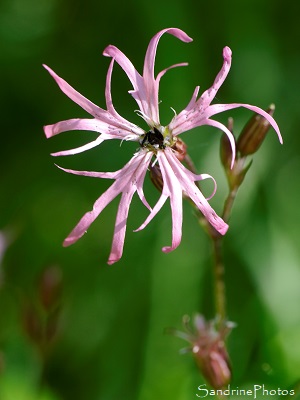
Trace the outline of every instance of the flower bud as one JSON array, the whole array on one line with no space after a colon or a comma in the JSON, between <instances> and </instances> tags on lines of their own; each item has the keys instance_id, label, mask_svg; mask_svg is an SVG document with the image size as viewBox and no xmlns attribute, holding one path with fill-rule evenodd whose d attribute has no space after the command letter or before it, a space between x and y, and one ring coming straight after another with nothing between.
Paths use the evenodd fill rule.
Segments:
<instances>
[{"instance_id":1,"label":"flower bud","mask_svg":"<svg viewBox=\"0 0 300 400\"><path fill-rule=\"evenodd\" d=\"M216 389L219 389L229 384L231 380L231 369L229 361L229 357L223 341L219 340L221 341L217 341L206 349L201 349L196 345L193 347L193 351L196 362L204 377L211 386Z\"/></svg>"},{"instance_id":2,"label":"flower bud","mask_svg":"<svg viewBox=\"0 0 300 400\"><path fill-rule=\"evenodd\" d=\"M243 129L237 141L237 149L242 157L250 155L254 153L258 150L265 138L268 131L271 126L269 122L262 116L256 113L249 121ZM271 104L266 111L269 115L273 116L275 108L275 104Z\"/></svg>"},{"instance_id":3,"label":"flower bud","mask_svg":"<svg viewBox=\"0 0 300 400\"><path fill-rule=\"evenodd\" d=\"M181 139L177 137L177 139L175 143L172 147L176 152L175 155L178 160L182 162L184 160L187 153L187 145Z\"/></svg>"},{"instance_id":4,"label":"flower bud","mask_svg":"<svg viewBox=\"0 0 300 400\"><path fill-rule=\"evenodd\" d=\"M23 327L25 332L35 345L43 352L49 344L50 345L59 330L60 304L62 288L62 277L61 270L56 266L51 266L44 269L37 282L36 291L34 298L25 298L24 301L22 316Z\"/></svg>"},{"instance_id":5,"label":"flower bud","mask_svg":"<svg viewBox=\"0 0 300 400\"><path fill-rule=\"evenodd\" d=\"M41 276L38 284L39 296L40 301L43 306L45 310L49 311L55 307L59 301L61 293L62 285L62 274L60 269L56 266L47 267L43 272Z\"/></svg>"},{"instance_id":6,"label":"flower bud","mask_svg":"<svg viewBox=\"0 0 300 400\"><path fill-rule=\"evenodd\" d=\"M150 165L149 169L150 171L150 178L155 187L161 192L162 192L163 186L163 179L161 173L161 171L159 165Z\"/></svg>"},{"instance_id":7,"label":"flower bud","mask_svg":"<svg viewBox=\"0 0 300 400\"><path fill-rule=\"evenodd\" d=\"M229 384L231 380L231 368L229 358L225 344L225 339L235 324L228 321L224 322L217 330L217 320L206 321L203 316L196 314L193 320L193 326L191 327L189 323L190 320L188 316L183 316L183 322L186 332L182 332L175 330L170 331L174 334L186 340L192 344L192 348L184 349L184 353L187 350L191 350L194 356L196 363L200 370L203 376L214 389L219 389Z\"/></svg>"},{"instance_id":8,"label":"flower bud","mask_svg":"<svg viewBox=\"0 0 300 400\"><path fill-rule=\"evenodd\" d=\"M162 192L163 186L163 179L161 173L160 167L156 164L154 165L150 165L149 169L150 171L150 178L155 187L161 192ZM176 152L174 153L176 157L180 162L184 161L187 154L187 146L181 139L177 138L172 148Z\"/></svg>"}]
</instances>

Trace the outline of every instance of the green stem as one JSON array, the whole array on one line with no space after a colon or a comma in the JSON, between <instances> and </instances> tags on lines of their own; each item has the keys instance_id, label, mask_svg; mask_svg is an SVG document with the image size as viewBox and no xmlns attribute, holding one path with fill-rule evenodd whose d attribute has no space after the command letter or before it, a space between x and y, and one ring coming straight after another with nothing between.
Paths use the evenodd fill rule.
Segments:
<instances>
[{"instance_id":1,"label":"green stem","mask_svg":"<svg viewBox=\"0 0 300 400\"><path fill-rule=\"evenodd\" d=\"M199 221L202 226L204 226L210 237L212 241L213 249L213 271L214 293L214 298L217 320L218 318L218 324L220 328L223 326L226 320L226 301L225 278L225 268L223 258L223 236L219 234L216 230L210 226L206 220L201 213L199 216ZM230 190L228 195L225 201L222 216L224 222L228 223L236 196L237 195L238 187L235 187Z\"/></svg>"},{"instance_id":2,"label":"green stem","mask_svg":"<svg viewBox=\"0 0 300 400\"><path fill-rule=\"evenodd\" d=\"M223 259L223 254L222 250L223 244L223 236L221 235L212 228L207 230L213 242L214 260L214 264L213 268L214 274L214 285L215 301L216 313L219 319L219 326L221 327L226 320L226 303L225 280L224 281L225 273L225 269ZM224 204L222 216L224 222L228 223L236 196L241 183L242 183L244 176L243 172L246 158L242 158L238 160L236 160L235 169L236 176L240 178L234 182L228 181L229 185L229 192Z\"/></svg>"},{"instance_id":3,"label":"green stem","mask_svg":"<svg viewBox=\"0 0 300 400\"><path fill-rule=\"evenodd\" d=\"M226 320L226 300L225 283L224 279L225 271L222 254L222 244L223 244L221 235L212 235L211 238L212 238L214 255L213 276L214 274L214 292L216 313L218 321L220 328Z\"/></svg>"},{"instance_id":4,"label":"green stem","mask_svg":"<svg viewBox=\"0 0 300 400\"><path fill-rule=\"evenodd\" d=\"M224 324L226 320L226 302L225 277L225 268L223 258L223 236L216 231L207 221L199 211L198 216L198 221L204 228L206 230L212 241L214 262L213 269L214 291L214 297L216 313L218 320L219 327L221 328ZM229 181L229 192L224 204L222 216L224 222L228 223L232 209L241 181L235 184ZM187 153L184 160L189 169L196 174L196 170L192 160ZM243 171L245 160L244 158L237 161L235 168L239 171Z\"/></svg>"},{"instance_id":5,"label":"green stem","mask_svg":"<svg viewBox=\"0 0 300 400\"><path fill-rule=\"evenodd\" d=\"M224 206L222 217L224 221L224 222L228 223L233 205L234 202L237 194L238 188L231 189L225 201Z\"/></svg>"}]
</instances>

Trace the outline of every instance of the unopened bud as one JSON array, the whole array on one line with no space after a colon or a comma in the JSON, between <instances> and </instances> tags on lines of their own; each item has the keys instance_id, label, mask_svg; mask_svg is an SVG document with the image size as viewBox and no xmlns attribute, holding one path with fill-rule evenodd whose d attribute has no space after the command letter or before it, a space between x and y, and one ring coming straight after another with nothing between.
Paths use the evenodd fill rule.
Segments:
<instances>
[{"instance_id":1,"label":"unopened bud","mask_svg":"<svg viewBox=\"0 0 300 400\"><path fill-rule=\"evenodd\" d=\"M250 155L254 153L258 150L265 138L268 131L271 126L269 122L262 116L256 113L249 121L243 129L237 141L237 149L242 157ZM275 107L272 103L266 111L271 117L274 113Z\"/></svg>"},{"instance_id":2,"label":"unopened bud","mask_svg":"<svg viewBox=\"0 0 300 400\"><path fill-rule=\"evenodd\" d=\"M61 291L62 287L62 274L60 269L56 266L47 267L43 272L39 281L39 297L42 304L45 310L49 311L56 306L60 299Z\"/></svg>"},{"instance_id":3,"label":"unopened bud","mask_svg":"<svg viewBox=\"0 0 300 400\"><path fill-rule=\"evenodd\" d=\"M45 346L49 344L55 336L59 327L60 303L62 287L62 277L61 270L56 266L51 266L44 269L37 282L35 301L31 299L25 299L22 317L24 330L28 336L35 344L39 348L43 350Z\"/></svg>"},{"instance_id":4,"label":"unopened bud","mask_svg":"<svg viewBox=\"0 0 300 400\"><path fill-rule=\"evenodd\" d=\"M150 178L155 187L161 192L162 192L163 186L163 180L161 172L159 165L153 165L149 167L150 171Z\"/></svg>"},{"instance_id":5,"label":"unopened bud","mask_svg":"<svg viewBox=\"0 0 300 400\"><path fill-rule=\"evenodd\" d=\"M209 384L215 389L219 389L229 384L231 380L231 370L229 358L225 344L225 339L231 330L235 325L234 323L227 321L222 326L217 329L217 321L206 321L203 316L197 314L193 320L193 326L190 326L188 316L184 316L183 321L185 332L181 332L176 330L172 330L171 333L186 340L192 344L192 349L184 349L184 353L187 350L191 350L195 358L195 360L202 374Z\"/></svg>"},{"instance_id":6,"label":"unopened bud","mask_svg":"<svg viewBox=\"0 0 300 400\"><path fill-rule=\"evenodd\" d=\"M216 389L219 389L229 384L231 380L231 369L229 361L229 357L223 340L217 341L206 349L201 349L196 344L193 349L196 362L204 377L211 386Z\"/></svg>"},{"instance_id":7,"label":"unopened bud","mask_svg":"<svg viewBox=\"0 0 300 400\"><path fill-rule=\"evenodd\" d=\"M220 144L220 157L223 167L224 165L225 171L229 171L231 169L232 155L232 148L229 140L226 134L224 132L221 137ZM233 119L229 117L228 121L228 125L227 126L230 132L233 133Z\"/></svg>"},{"instance_id":8,"label":"unopened bud","mask_svg":"<svg viewBox=\"0 0 300 400\"><path fill-rule=\"evenodd\" d=\"M187 153L187 145L179 138L178 137L175 143L172 147L176 152L175 155L178 160L182 162L184 160Z\"/></svg>"},{"instance_id":9,"label":"unopened bud","mask_svg":"<svg viewBox=\"0 0 300 400\"><path fill-rule=\"evenodd\" d=\"M163 186L163 180L161 172L159 165L155 164L154 165L150 165L149 169L150 171L150 178L155 187L161 192L162 192ZM177 138L172 148L176 152L174 153L176 157L180 162L184 161L187 155L187 146L181 139Z\"/></svg>"}]
</instances>

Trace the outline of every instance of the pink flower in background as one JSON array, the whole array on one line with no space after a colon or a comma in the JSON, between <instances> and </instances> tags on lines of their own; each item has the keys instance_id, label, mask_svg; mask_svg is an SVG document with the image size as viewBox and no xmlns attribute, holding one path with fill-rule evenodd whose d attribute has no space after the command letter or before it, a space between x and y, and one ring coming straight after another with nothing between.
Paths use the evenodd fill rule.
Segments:
<instances>
[{"instance_id":1,"label":"pink flower in background","mask_svg":"<svg viewBox=\"0 0 300 400\"><path fill-rule=\"evenodd\" d=\"M278 126L272 117L260 108L246 104L210 104L224 81L229 71L231 63L231 50L226 46L223 51L223 65L212 86L197 99L199 87L195 89L192 98L186 108L173 118L169 125L161 126L159 115L159 100L158 96L160 79L170 68L188 65L185 63L177 64L163 70L155 78L154 71L156 51L159 39L166 32L185 42L193 41L181 29L172 28L161 31L151 39L145 56L143 74L139 74L130 61L120 50L110 44L104 51L104 55L112 58L107 74L105 94L106 102L106 110L97 106L80 94L48 67L46 68L66 95L94 117L90 119L72 119L45 126L45 135L49 138L65 131L76 130L87 130L99 133L98 137L90 143L74 149L53 153L52 156L72 155L91 149L106 140L113 139L134 141L139 144L139 148L132 158L121 170L114 172L98 172L78 171L63 169L64 171L74 174L115 180L108 190L104 192L94 204L93 209L85 214L64 242L65 247L72 244L80 238L102 211L116 196L121 195L116 221L112 247L108 262L112 264L121 258L123 250L128 212L132 197L136 191L145 206L150 210L150 214L138 230L143 229L154 217L169 197L172 214L172 244L161 249L165 252L173 251L180 243L182 234L182 199L183 193L191 199L209 222L221 235L226 233L228 226L214 211L194 182L208 178L214 179L206 174L196 175L183 166L177 157L176 144L178 135L201 125L209 125L222 130L228 136L232 150L232 165L235 158L235 142L232 134L223 124L210 118L214 115L238 107L245 107L265 117L275 129L281 142L282 140ZM120 65L132 83L133 89L130 93L137 102L139 109L138 114L148 124L148 130L143 129L121 117L114 108L111 95L111 79L113 67L115 61ZM161 196L152 210L143 194L143 182L149 165L154 162L158 163L163 179L163 186Z\"/></svg>"}]
</instances>

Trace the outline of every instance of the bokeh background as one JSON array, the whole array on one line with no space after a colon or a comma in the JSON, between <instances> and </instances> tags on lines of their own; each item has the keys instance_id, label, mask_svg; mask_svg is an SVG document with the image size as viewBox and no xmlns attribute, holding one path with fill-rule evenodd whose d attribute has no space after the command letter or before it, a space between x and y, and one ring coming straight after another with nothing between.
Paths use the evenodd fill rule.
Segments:
<instances>
[{"instance_id":1,"label":"bokeh background","mask_svg":"<svg viewBox=\"0 0 300 400\"><path fill-rule=\"evenodd\" d=\"M238 324L228 340L233 372L232 388L252 388L254 384L264 384L267 389L293 389L300 394L300 249L299 245L300 163L299 71L300 59L297 2L276 0L213 1L191 0L113 1L109 2L69 0L0 0L1 129L0 160L0 244L1 252L0 287L0 400L148 400L158 399L187 400L196 398L197 387L204 382L190 354L180 355L177 351L186 345L182 340L163 333L166 327L181 328L182 315L200 312L213 319L210 241L198 224L188 203L184 208L183 240L179 248L171 254L163 254L160 249L171 241L171 224L169 203L143 232L133 233L146 217L147 211L137 199L132 202L123 259L111 267L106 264L110 249L118 199L109 205L81 240L70 248L62 248L61 243L83 214L112 182L69 175L56 168L54 162L66 168L105 171L114 171L123 166L136 149L133 143L110 142L83 154L59 159L51 159L50 152L79 146L95 136L89 132L66 133L47 141L42 130L43 125L74 117L87 117L86 113L63 94L41 64L46 63L89 99L104 108L104 86L109 60L101 55L108 43L118 46L141 72L146 48L151 37L161 29L173 26L184 30L194 39L193 43L185 44L166 34L159 44L156 66L158 71L174 63L188 61L190 66L173 70L163 78L160 91L162 123L167 124L172 117L171 107L179 111L187 104L196 84L204 90L210 86L222 63L222 48L227 44L233 51L233 67L216 100L221 103L244 102L267 108L271 102L276 104L275 117L281 128L285 143L281 147L273 130L257 154L239 194L225 241L226 277L228 300L228 318ZM211 173L218 181L218 192L211 204L220 212L226 193L225 177L220 165L218 152L220 133L211 127L202 127L183 135L199 172ZM134 112L137 107L127 92L132 87L121 69L116 65L113 76L113 97L116 108L124 117L137 123L142 122ZM234 110L217 118L224 123L230 115L234 118L234 131L237 135L251 116L248 110ZM159 194L148 180L145 190L152 205Z\"/></svg>"}]
</instances>

